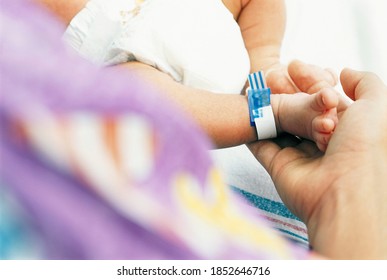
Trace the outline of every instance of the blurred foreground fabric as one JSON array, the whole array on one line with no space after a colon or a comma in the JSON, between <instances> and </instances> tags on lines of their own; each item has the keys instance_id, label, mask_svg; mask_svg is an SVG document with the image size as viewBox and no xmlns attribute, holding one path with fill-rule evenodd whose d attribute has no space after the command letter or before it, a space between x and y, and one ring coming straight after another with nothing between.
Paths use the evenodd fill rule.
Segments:
<instances>
[{"instance_id":1,"label":"blurred foreground fabric","mask_svg":"<svg viewBox=\"0 0 387 280\"><path fill-rule=\"evenodd\" d=\"M63 27L45 11L28 0L1 0L0 19L0 202L0 259L261 259L306 258L309 253L281 238L258 213L256 208L252 207L223 183L222 175L214 165L208 153L211 144L191 120L157 93L157 89L151 88L130 72L97 67L75 55L63 45L60 38Z\"/></svg>"}]
</instances>

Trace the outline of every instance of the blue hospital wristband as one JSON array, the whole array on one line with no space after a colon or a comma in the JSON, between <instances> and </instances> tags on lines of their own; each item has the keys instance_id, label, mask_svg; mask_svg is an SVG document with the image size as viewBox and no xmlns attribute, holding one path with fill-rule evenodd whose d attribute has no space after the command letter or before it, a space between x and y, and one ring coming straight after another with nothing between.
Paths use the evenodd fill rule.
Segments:
<instances>
[{"instance_id":1,"label":"blue hospital wristband","mask_svg":"<svg viewBox=\"0 0 387 280\"><path fill-rule=\"evenodd\" d=\"M250 88L247 89L248 104L249 108L250 120L250 125L256 127L257 135L259 140L275 138L277 137L277 133L274 116L270 100L271 90L266 85L262 70L260 71L249 75Z\"/></svg>"}]
</instances>

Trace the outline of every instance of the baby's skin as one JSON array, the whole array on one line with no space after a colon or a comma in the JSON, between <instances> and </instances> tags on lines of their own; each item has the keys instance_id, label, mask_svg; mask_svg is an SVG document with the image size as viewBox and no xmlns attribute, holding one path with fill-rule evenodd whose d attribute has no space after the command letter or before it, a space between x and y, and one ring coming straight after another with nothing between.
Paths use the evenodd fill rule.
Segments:
<instances>
[{"instance_id":1,"label":"baby's skin","mask_svg":"<svg viewBox=\"0 0 387 280\"><path fill-rule=\"evenodd\" d=\"M338 121L337 112L337 107L339 103L339 94L332 88L325 88L314 94L301 93L289 94L275 94L271 95L271 103L278 133L285 132L314 141L321 151L325 151L328 143Z\"/></svg>"}]
</instances>

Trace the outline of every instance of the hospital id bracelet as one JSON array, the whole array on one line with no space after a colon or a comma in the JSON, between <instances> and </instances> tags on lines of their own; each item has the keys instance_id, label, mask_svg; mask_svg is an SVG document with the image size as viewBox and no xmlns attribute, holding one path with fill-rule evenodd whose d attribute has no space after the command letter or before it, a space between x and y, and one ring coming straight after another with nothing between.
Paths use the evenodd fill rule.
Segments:
<instances>
[{"instance_id":1,"label":"hospital id bracelet","mask_svg":"<svg viewBox=\"0 0 387 280\"><path fill-rule=\"evenodd\" d=\"M265 79L262 71L258 71L260 72L253 73L249 75L248 79L250 86L247 90L248 102L250 117L250 125L256 127L257 135L259 140L275 138L277 137L277 133L274 116L272 108L270 101L270 97L271 91L266 85Z\"/></svg>"}]
</instances>

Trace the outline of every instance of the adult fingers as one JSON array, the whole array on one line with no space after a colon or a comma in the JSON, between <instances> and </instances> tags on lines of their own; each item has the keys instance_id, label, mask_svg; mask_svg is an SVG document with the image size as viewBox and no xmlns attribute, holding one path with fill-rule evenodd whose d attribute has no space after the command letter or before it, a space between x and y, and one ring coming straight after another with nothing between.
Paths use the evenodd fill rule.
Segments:
<instances>
[{"instance_id":1,"label":"adult fingers","mask_svg":"<svg viewBox=\"0 0 387 280\"><path fill-rule=\"evenodd\" d=\"M309 64L304 63L298 60L294 60L289 64L288 69L289 74L291 78L294 82L297 87L302 91L308 93L313 93L317 92L323 88L336 86L337 82L337 76L332 69L323 69L317 66Z\"/></svg>"}]
</instances>

